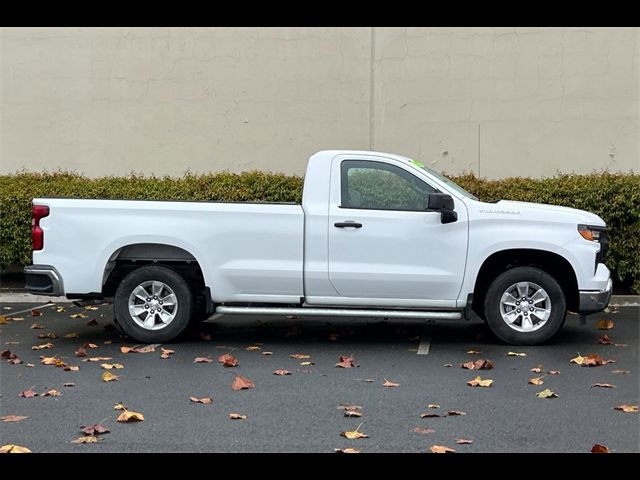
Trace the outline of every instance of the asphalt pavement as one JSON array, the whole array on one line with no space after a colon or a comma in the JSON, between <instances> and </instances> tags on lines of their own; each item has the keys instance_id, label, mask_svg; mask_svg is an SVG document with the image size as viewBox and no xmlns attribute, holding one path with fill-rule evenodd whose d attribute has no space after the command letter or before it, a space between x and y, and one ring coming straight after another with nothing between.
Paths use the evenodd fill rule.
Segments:
<instances>
[{"instance_id":1,"label":"asphalt pavement","mask_svg":"<svg viewBox=\"0 0 640 480\"><path fill-rule=\"evenodd\" d=\"M19 422L0 422L0 445L17 444L38 452L333 452L335 448L355 448L365 452L428 452L432 445L446 446L459 452L589 452L594 444L603 444L613 452L640 452L639 414L613 410L618 405L639 405L639 308L633 307L591 316L586 326L580 326L576 315L569 315L563 331L552 343L533 347L514 347L499 343L480 321L435 322L385 322L381 319L325 319L224 317L202 324L202 337L163 346L176 351L162 360L160 346L150 353L122 353L120 348L137 344L104 327L112 323L112 306L102 305L93 311L64 304L61 312L52 307L39 308L40 316L17 312L36 306L27 304L3 304L0 313L8 320L0 326L0 350L9 350L23 361L19 365L0 360L0 416L28 416ZM98 443L76 444L70 442L83 435L79 427L100 422L111 431L98 437ZM569 362L572 358L593 353L616 362L588 368ZM117 423L116 402L144 415L143 422ZM494 369L477 371L460 368L461 362L490 359ZM41 356L61 359L65 364L81 367L77 372L41 363ZM256 387L235 392L231 386L237 374L250 379ZM103 382L101 363L119 363L125 368L108 370L119 380ZM40 394L55 388L63 396L23 398L18 394L30 389ZM230 352L240 364L226 369L216 358ZM359 405L362 417L345 417L340 405ZM494 381L490 387L471 387L466 384L477 376ZM351 356L359 367L336 368L340 356ZM345 439L340 432L358 430L369 438ZM604 332L595 326L598 319L612 320L613 328ZM193 404L189 397L213 397L212 404ZM535 395L548 387L558 398L539 398ZM74 354L86 342L97 348L86 348L86 358ZM597 343L604 333L615 342L609 346ZM195 357L211 357L213 363L194 363ZM54 347L34 351L31 346L49 343ZM245 420L230 420L229 413L247 415ZM527 384L533 377L542 377L543 385ZM292 375L273 375L276 369L287 369ZM612 384L615 388L591 387L597 383ZM83 361L93 357L112 357L102 361ZM50 332L59 338L36 338ZM472 440L471 444L456 444L458 439ZM383 387L386 380L400 386ZM423 413L441 416L421 419ZM541 364L541 374L530 371ZM527 356L508 356L509 351ZM310 358L291 358L296 353ZM447 415L452 410L466 415Z\"/></svg>"}]
</instances>

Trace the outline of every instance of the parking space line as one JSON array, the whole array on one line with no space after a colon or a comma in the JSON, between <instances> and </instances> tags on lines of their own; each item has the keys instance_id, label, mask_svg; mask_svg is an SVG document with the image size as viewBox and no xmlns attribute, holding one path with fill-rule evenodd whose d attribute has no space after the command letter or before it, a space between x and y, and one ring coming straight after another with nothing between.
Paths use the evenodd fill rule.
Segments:
<instances>
[{"instance_id":1,"label":"parking space line","mask_svg":"<svg viewBox=\"0 0 640 480\"><path fill-rule=\"evenodd\" d=\"M428 355L430 347L431 340L431 336L420 337L420 341L417 352L418 355Z\"/></svg>"},{"instance_id":2,"label":"parking space line","mask_svg":"<svg viewBox=\"0 0 640 480\"><path fill-rule=\"evenodd\" d=\"M46 307L56 305L53 303L48 303L46 304L45 304L29 308L24 310L18 311L14 311L10 310L8 311L4 311L6 316L12 316L24 313L29 312L32 310Z\"/></svg>"}]
</instances>

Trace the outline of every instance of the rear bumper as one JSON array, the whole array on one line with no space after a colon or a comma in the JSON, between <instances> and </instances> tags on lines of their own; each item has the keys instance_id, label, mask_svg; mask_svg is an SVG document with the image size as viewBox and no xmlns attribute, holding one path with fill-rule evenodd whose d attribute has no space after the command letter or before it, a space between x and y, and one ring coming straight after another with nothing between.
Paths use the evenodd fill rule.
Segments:
<instances>
[{"instance_id":1,"label":"rear bumper","mask_svg":"<svg viewBox=\"0 0 640 480\"><path fill-rule=\"evenodd\" d=\"M33 294L57 296L62 296L64 293L62 278L58 272L54 267L45 265L32 265L24 268L24 272L26 280L26 290Z\"/></svg>"},{"instance_id":2,"label":"rear bumper","mask_svg":"<svg viewBox=\"0 0 640 480\"><path fill-rule=\"evenodd\" d=\"M605 289L601 291L579 291L579 308L578 313L585 315L588 314L600 312L607 308L611 298L612 292L612 280L609 278Z\"/></svg>"}]
</instances>

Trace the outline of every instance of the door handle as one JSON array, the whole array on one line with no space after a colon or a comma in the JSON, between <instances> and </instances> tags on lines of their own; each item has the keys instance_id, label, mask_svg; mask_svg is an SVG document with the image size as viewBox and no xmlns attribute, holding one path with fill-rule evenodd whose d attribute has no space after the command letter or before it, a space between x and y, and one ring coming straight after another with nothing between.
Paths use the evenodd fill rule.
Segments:
<instances>
[{"instance_id":1,"label":"door handle","mask_svg":"<svg viewBox=\"0 0 640 480\"><path fill-rule=\"evenodd\" d=\"M338 222L334 223L334 226L338 228L349 228L347 227L354 228L361 228L363 225L359 223L352 221L348 221L344 222Z\"/></svg>"}]
</instances>

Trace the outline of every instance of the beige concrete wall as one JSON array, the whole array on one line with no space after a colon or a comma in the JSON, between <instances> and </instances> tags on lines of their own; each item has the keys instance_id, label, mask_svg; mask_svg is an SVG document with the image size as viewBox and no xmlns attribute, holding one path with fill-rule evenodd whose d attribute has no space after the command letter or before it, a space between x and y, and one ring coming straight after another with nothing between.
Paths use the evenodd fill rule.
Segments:
<instances>
[{"instance_id":1,"label":"beige concrete wall","mask_svg":"<svg viewBox=\"0 0 640 480\"><path fill-rule=\"evenodd\" d=\"M65 168L95 175L137 173L179 175L188 169L195 172L260 169L302 174L309 154L327 148L375 149L409 155L450 174L466 170L492 178L515 175L537 176L574 171L583 173L601 169L640 171L639 119L640 30L628 28L548 29L528 28L419 28L5 28L0 31L0 172Z\"/></svg>"}]
</instances>

